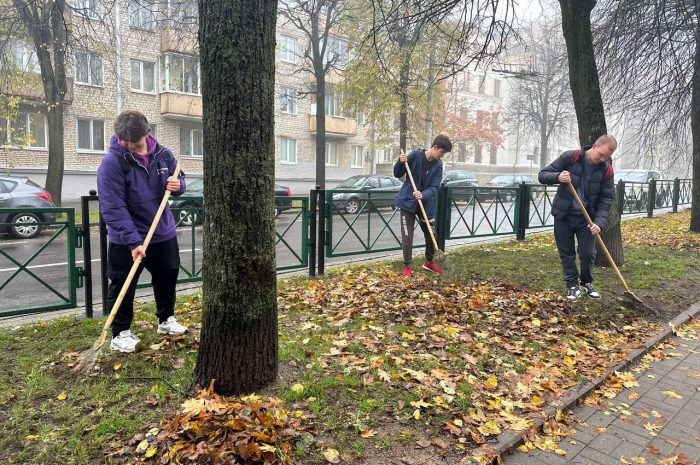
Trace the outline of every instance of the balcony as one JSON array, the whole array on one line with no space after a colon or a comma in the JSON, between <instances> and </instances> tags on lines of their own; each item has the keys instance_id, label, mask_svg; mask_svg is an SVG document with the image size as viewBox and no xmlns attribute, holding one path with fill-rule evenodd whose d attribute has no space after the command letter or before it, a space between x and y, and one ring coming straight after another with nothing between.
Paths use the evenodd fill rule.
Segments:
<instances>
[{"instance_id":1,"label":"balcony","mask_svg":"<svg viewBox=\"0 0 700 465\"><path fill-rule=\"evenodd\" d=\"M326 116L325 121L325 126L326 134L332 136L351 137L357 135L357 123L355 119L342 117L330 116ZM310 115L310 132L314 135L317 131L317 123L315 115Z\"/></svg>"},{"instance_id":2,"label":"balcony","mask_svg":"<svg viewBox=\"0 0 700 465\"><path fill-rule=\"evenodd\" d=\"M203 114L202 97L198 95L192 95L170 92L164 92L160 94L160 103L161 113L164 118L194 121L201 121Z\"/></svg>"},{"instance_id":3,"label":"balcony","mask_svg":"<svg viewBox=\"0 0 700 465\"><path fill-rule=\"evenodd\" d=\"M166 28L160 35L161 44L160 45L160 50L162 53L167 52L177 52L185 54L197 56L199 54L198 49L197 37L192 37L180 30L172 28Z\"/></svg>"},{"instance_id":4,"label":"balcony","mask_svg":"<svg viewBox=\"0 0 700 465\"><path fill-rule=\"evenodd\" d=\"M21 79L12 79L8 82L3 82L0 86L0 93L20 97L26 103L30 103L34 104L39 103L44 105L46 101L42 82L40 74L34 73L24 73ZM67 84L67 91L64 100L65 104L71 104L73 100L73 78L66 78Z\"/></svg>"}]
</instances>

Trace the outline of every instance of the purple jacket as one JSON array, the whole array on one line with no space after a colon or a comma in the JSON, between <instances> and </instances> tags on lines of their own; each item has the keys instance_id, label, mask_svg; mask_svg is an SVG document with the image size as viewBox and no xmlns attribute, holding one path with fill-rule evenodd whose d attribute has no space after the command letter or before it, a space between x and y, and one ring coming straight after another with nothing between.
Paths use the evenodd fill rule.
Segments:
<instances>
[{"instance_id":1,"label":"purple jacket","mask_svg":"<svg viewBox=\"0 0 700 465\"><path fill-rule=\"evenodd\" d=\"M135 155L119 144L117 136L113 135L110 141L110 146L102 161L98 170L97 181L100 212L108 228L108 238L111 243L129 246L132 250L143 243L166 190L167 178L175 172L176 161L171 151L159 144L150 135L148 141L150 164L147 170ZM155 243L168 240L176 236L175 220L167 204L150 242ZM185 192L185 174L181 172L179 177L181 186L180 190L171 194L176 197Z\"/></svg>"}]
</instances>

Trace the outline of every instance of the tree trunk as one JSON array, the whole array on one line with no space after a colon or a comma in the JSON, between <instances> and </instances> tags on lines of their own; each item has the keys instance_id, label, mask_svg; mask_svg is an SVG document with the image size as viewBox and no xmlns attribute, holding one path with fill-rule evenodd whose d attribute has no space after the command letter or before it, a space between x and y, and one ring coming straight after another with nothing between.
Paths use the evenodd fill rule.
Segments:
<instances>
[{"instance_id":1,"label":"tree trunk","mask_svg":"<svg viewBox=\"0 0 700 465\"><path fill-rule=\"evenodd\" d=\"M400 118L400 139L399 143L401 150L407 152L408 110L408 86L410 63L410 54L406 53L400 73L399 94L401 99Z\"/></svg>"},{"instance_id":2,"label":"tree trunk","mask_svg":"<svg viewBox=\"0 0 700 465\"><path fill-rule=\"evenodd\" d=\"M595 0L559 0L562 13L562 27L567 49L569 68L569 77L577 119L580 142L582 146L593 143L599 136L607 133L607 129L597 69L594 54L590 18L591 12L595 4ZM611 209L608 225L601 235L615 263L619 266L624 262L624 251L622 245L618 208L615 204L617 199L613 197L613 205ZM596 258L596 265L607 265L606 255L601 251Z\"/></svg>"},{"instance_id":3,"label":"tree trunk","mask_svg":"<svg viewBox=\"0 0 700 465\"><path fill-rule=\"evenodd\" d=\"M427 90L426 107L425 132L426 134L425 149L431 148L434 137L433 136L434 99L435 84L436 48L435 44L433 44L430 51L429 61L428 92Z\"/></svg>"},{"instance_id":4,"label":"tree trunk","mask_svg":"<svg viewBox=\"0 0 700 465\"><path fill-rule=\"evenodd\" d=\"M700 21L696 27L695 41L694 68L692 81L691 112L690 112L693 147L693 173L692 200L691 213L690 230L694 232L700 232ZM700 7L696 7L696 19L700 19Z\"/></svg>"},{"instance_id":5,"label":"tree trunk","mask_svg":"<svg viewBox=\"0 0 700 465\"><path fill-rule=\"evenodd\" d=\"M60 101L48 105L47 126L48 124L48 166L45 185L46 190L50 193L55 204L59 206L61 205L62 184L64 171L64 134L63 105Z\"/></svg>"},{"instance_id":6,"label":"tree trunk","mask_svg":"<svg viewBox=\"0 0 700 465\"><path fill-rule=\"evenodd\" d=\"M199 0L199 38L202 80L203 120L205 156L204 161L205 195L207 213L204 224L203 285L203 311L201 340L195 371L195 383L205 387L214 378L216 391L223 394L248 393L262 388L276 379L278 346L274 226L274 125L275 27L277 12L277 0Z\"/></svg>"},{"instance_id":7,"label":"tree trunk","mask_svg":"<svg viewBox=\"0 0 700 465\"><path fill-rule=\"evenodd\" d=\"M324 58L320 49L319 15L314 15L311 17L312 27L311 35L314 75L316 82L316 183L321 189L325 189L325 163L326 159L325 148L326 142L325 119L326 115L325 108L325 81ZM327 40L325 45L327 48Z\"/></svg>"}]
</instances>

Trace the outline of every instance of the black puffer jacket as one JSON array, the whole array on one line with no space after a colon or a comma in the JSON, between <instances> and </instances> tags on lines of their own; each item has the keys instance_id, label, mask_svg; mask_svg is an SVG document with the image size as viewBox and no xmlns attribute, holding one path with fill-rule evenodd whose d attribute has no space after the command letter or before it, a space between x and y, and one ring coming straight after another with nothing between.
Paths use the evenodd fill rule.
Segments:
<instances>
[{"instance_id":1,"label":"black puffer jacket","mask_svg":"<svg viewBox=\"0 0 700 465\"><path fill-rule=\"evenodd\" d=\"M602 229L606 227L613 199L614 183L614 173L612 165L607 161L594 166L591 176L589 190L586 195L588 199L588 212L594 222ZM585 152L591 146L586 146L583 151L579 150L566 151L553 162L539 172L538 179L540 183L552 185L559 183L558 176L563 171L569 171L573 185L577 190L584 174ZM565 184L560 184L552 204L552 215L557 219L561 219L566 216L573 200L572 194Z\"/></svg>"}]
</instances>

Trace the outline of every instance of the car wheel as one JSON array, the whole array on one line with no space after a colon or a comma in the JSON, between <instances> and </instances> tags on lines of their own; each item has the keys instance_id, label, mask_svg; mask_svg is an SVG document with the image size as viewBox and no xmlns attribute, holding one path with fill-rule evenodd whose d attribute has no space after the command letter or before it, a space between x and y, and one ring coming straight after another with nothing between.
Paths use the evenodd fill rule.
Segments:
<instances>
[{"instance_id":1,"label":"car wheel","mask_svg":"<svg viewBox=\"0 0 700 465\"><path fill-rule=\"evenodd\" d=\"M360 208L360 204L359 200L355 199L349 199L345 207L346 212L352 214L356 213Z\"/></svg>"},{"instance_id":2,"label":"car wheel","mask_svg":"<svg viewBox=\"0 0 700 465\"><path fill-rule=\"evenodd\" d=\"M192 224L196 223L198 219L198 216L196 212L191 212L187 209L191 206L185 206L178 212L178 224L185 226L192 226Z\"/></svg>"},{"instance_id":3,"label":"car wheel","mask_svg":"<svg viewBox=\"0 0 700 465\"><path fill-rule=\"evenodd\" d=\"M41 232L42 228L38 223L41 221L39 217L32 213L21 213L12 218L10 229L10 233L15 237L21 239L29 239L35 237Z\"/></svg>"}]
</instances>

